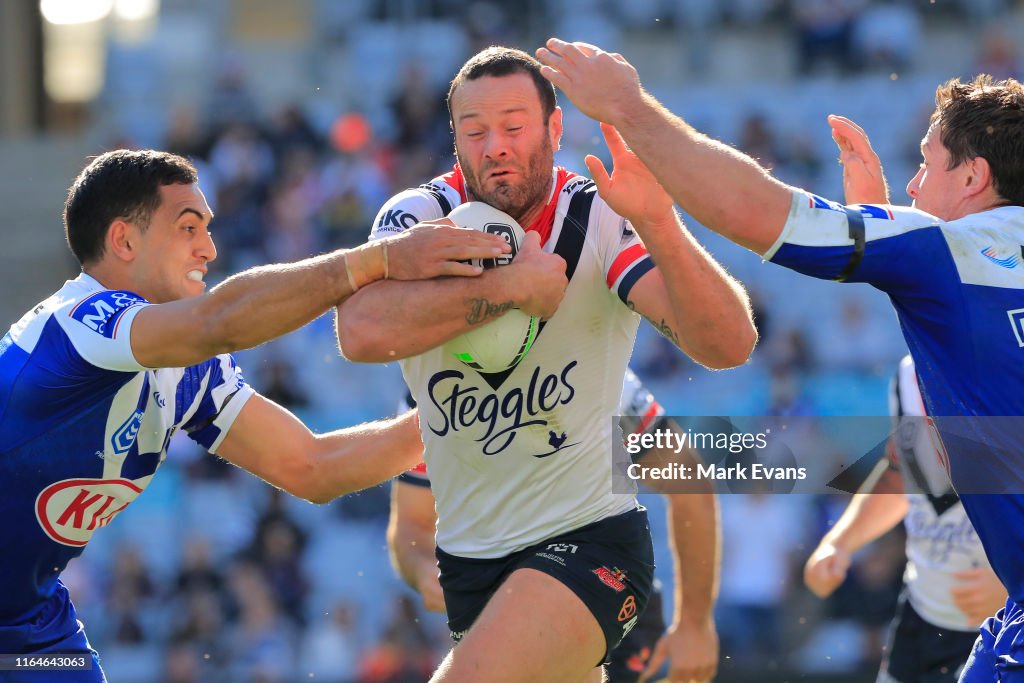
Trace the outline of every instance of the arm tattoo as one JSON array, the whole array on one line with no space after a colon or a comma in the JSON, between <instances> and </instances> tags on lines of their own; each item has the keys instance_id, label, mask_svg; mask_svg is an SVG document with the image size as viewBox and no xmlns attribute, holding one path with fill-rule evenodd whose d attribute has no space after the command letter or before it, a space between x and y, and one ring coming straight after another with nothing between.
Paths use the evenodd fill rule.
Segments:
<instances>
[{"instance_id":1,"label":"arm tattoo","mask_svg":"<svg viewBox=\"0 0 1024 683\"><path fill-rule=\"evenodd\" d=\"M493 303L486 299L478 298L465 300L469 303L469 310L465 317L466 322L470 324L474 324L482 322L489 319L499 317L514 307L513 301L509 301L501 303Z\"/></svg>"},{"instance_id":2,"label":"arm tattoo","mask_svg":"<svg viewBox=\"0 0 1024 683\"><path fill-rule=\"evenodd\" d=\"M658 324L652 319L641 314L658 332L676 346L680 347L680 342L678 334L670 327L664 318ZM632 311L637 312L634 304L632 300L627 300L627 305Z\"/></svg>"}]
</instances>

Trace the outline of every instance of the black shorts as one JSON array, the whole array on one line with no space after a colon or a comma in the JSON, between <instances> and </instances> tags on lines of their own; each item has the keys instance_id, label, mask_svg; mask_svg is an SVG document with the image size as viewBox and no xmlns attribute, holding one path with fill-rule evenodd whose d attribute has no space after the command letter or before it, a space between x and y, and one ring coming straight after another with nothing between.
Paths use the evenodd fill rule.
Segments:
<instances>
[{"instance_id":1,"label":"black shorts","mask_svg":"<svg viewBox=\"0 0 1024 683\"><path fill-rule=\"evenodd\" d=\"M551 538L501 558L487 559L464 558L450 555L438 547L436 551L452 639L459 642L503 582L515 570L531 568L552 576L572 590L587 606L600 624L606 639L606 654L602 661L637 624L651 594L654 569L653 548L646 510L642 508L604 519Z\"/></svg>"},{"instance_id":2,"label":"black shorts","mask_svg":"<svg viewBox=\"0 0 1024 683\"><path fill-rule=\"evenodd\" d=\"M977 631L962 631L941 628L926 621L915 611L904 593L901 597L892 625L878 682L919 683L956 683L977 638Z\"/></svg>"},{"instance_id":3,"label":"black shorts","mask_svg":"<svg viewBox=\"0 0 1024 683\"><path fill-rule=\"evenodd\" d=\"M664 634L666 627L663 611L661 582L656 579L653 584L651 594L646 607L640 614L640 618L636 625L611 653L606 669L608 683L636 683L647 665L659 638Z\"/></svg>"}]
</instances>

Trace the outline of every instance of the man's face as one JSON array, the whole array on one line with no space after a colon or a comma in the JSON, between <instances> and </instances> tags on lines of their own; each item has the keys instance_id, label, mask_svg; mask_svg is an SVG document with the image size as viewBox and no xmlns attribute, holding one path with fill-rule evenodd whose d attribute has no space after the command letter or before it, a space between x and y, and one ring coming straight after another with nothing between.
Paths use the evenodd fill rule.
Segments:
<instances>
[{"instance_id":1,"label":"man's face","mask_svg":"<svg viewBox=\"0 0 1024 683\"><path fill-rule=\"evenodd\" d=\"M554 151L561 134L561 110L556 110L546 122L539 95L533 80L525 72L499 77L483 77L462 83L453 95L451 105L455 136L456 154L472 198L488 203L519 220L532 209L545 202L550 192Z\"/></svg>"},{"instance_id":2,"label":"man's face","mask_svg":"<svg viewBox=\"0 0 1024 683\"><path fill-rule=\"evenodd\" d=\"M201 295L205 289L204 277L207 271L207 264L216 258L217 251L208 228L213 214L197 184L169 184L160 187L161 203L152 215L148 229L137 232L134 239L138 241L137 256L132 267L132 274L136 284L136 291L155 304Z\"/></svg>"},{"instance_id":3,"label":"man's face","mask_svg":"<svg viewBox=\"0 0 1024 683\"><path fill-rule=\"evenodd\" d=\"M946 221L954 220L966 214L961 205L964 199L965 175L970 172L967 163L962 163L952 170L948 169L950 154L941 142L939 126L934 123L928 130L921 143L921 151L923 160L917 173L908 184L906 189L907 193L913 200L912 206Z\"/></svg>"}]
</instances>

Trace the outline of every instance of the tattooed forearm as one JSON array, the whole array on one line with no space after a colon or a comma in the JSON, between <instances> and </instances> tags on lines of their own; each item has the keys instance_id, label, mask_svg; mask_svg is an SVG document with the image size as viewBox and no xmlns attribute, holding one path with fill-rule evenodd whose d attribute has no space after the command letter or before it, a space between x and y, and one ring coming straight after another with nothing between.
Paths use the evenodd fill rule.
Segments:
<instances>
[{"instance_id":1,"label":"tattooed forearm","mask_svg":"<svg viewBox=\"0 0 1024 683\"><path fill-rule=\"evenodd\" d=\"M658 323L648 317L641 314L659 333L678 347L680 344L679 335L673 330L664 318ZM627 306L635 312L637 312L634 304L632 300L627 300Z\"/></svg>"},{"instance_id":2,"label":"tattooed forearm","mask_svg":"<svg viewBox=\"0 0 1024 683\"><path fill-rule=\"evenodd\" d=\"M499 317L514 307L514 303L511 301L500 303L493 303L486 299L476 298L466 300L469 305L469 310L465 318L466 322L470 324L474 324L482 322L489 319Z\"/></svg>"},{"instance_id":3,"label":"tattooed forearm","mask_svg":"<svg viewBox=\"0 0 1024 683\"><path fill-rule=\"evenodd\" d=\"M680 346L680 341L678 336L667 323L663 318L660 323L656 323L651 319L648 318L648 320L656 330L675 345Z\"/></svg>"}]
</instances>

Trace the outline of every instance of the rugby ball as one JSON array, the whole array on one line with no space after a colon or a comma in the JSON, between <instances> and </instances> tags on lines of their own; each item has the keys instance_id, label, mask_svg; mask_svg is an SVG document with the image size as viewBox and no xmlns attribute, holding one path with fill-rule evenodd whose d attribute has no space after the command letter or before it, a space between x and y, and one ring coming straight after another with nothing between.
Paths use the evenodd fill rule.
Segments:
<instances>
[{"instance_id":1,"label":"rugby ball","mask_svg":"<svg viewBox=\"0 0 1024 683\"><path fill-rule=\"evenodd\" d=\"M535 341L540 322L537 317L528 315L517 309L511 309L495 320L465 333L447 342L444 346L444 350L466 365L481 372L490 373L502 372L516 366L528 352ZM516 221L505 213L482 202L466 202L447 215L456 225L501 236L511 245L511 251L508 255L492 259L475 260L474 264L489 269L510 264L521 246L525 233Z\"/></svg>"}]
</instances>

